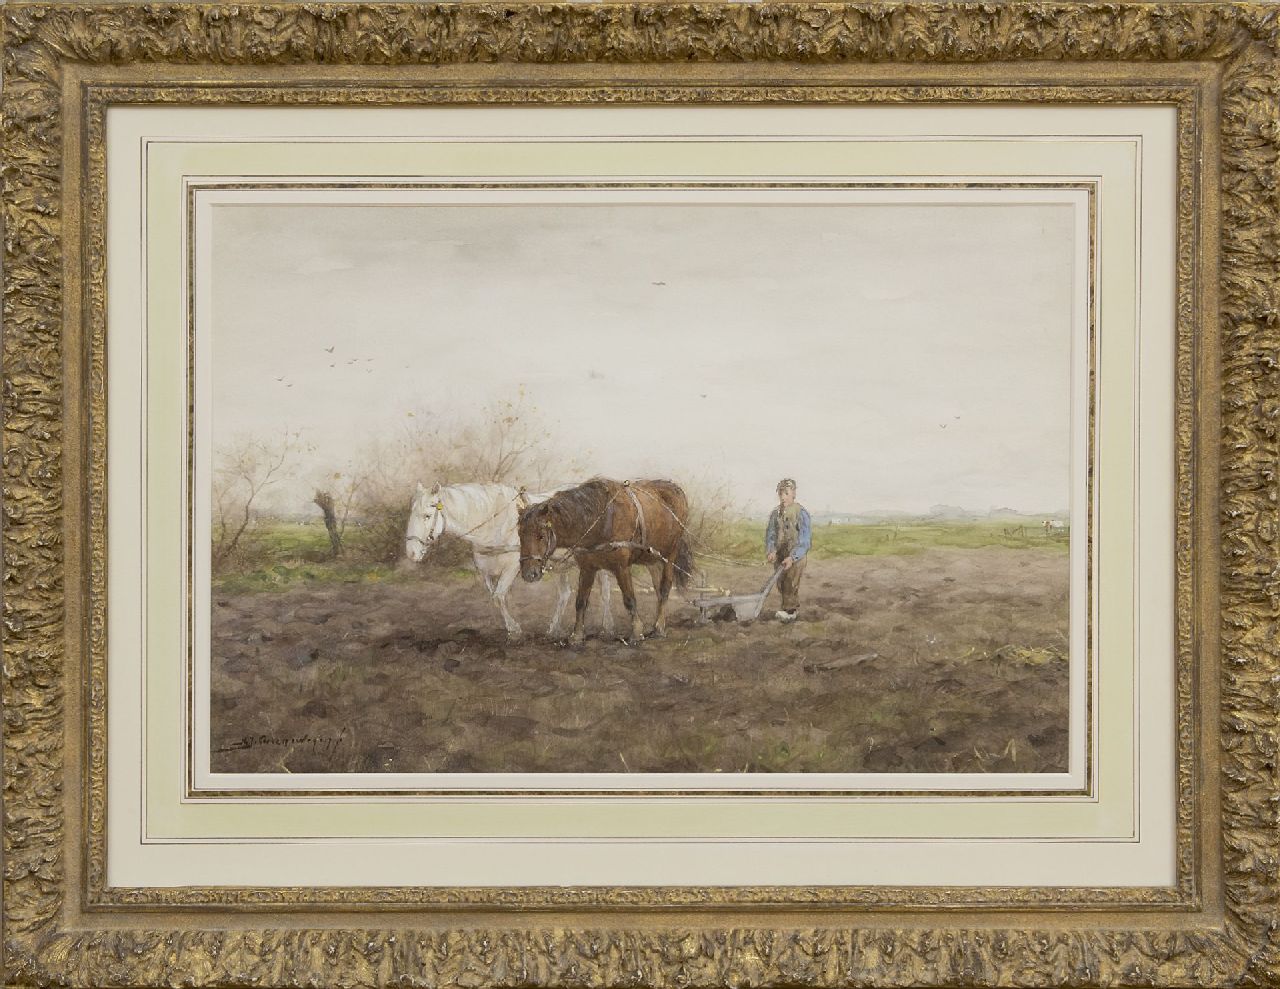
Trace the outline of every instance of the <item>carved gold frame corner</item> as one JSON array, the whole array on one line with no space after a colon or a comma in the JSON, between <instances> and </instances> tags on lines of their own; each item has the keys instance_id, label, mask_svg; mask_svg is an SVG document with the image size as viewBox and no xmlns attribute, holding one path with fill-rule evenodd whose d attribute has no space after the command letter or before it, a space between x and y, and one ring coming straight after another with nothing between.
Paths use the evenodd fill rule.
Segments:
<instances>
[{"instance_id":1,"label":"carved gold frame corner","mask_svg":"<svg viewBox=\"0 0 1280 989\"><path fill-rule=\"evenodd\" d=\"M1280 554L1280 9L1263 3L1065 3L635 4L10 4L3 7L4 433L4 984L101 986L358 984L551 986L800 985L1280 985ZM105 885L104 459L104 121L107 106L125 103L213 104L1038 102L1170 104L1179 110L1177 440L1190 459L1178 477L1178 619L1179 776L1177 885L1154 890L797 888L410 890L116 890Z\"/></svg>"}]
</instances>

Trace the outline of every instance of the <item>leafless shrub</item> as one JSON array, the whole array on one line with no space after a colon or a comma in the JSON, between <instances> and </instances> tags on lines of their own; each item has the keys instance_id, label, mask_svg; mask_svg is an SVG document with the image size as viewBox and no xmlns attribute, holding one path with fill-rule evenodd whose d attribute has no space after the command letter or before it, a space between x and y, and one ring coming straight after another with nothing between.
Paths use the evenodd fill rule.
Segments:
<instances>
[{"instance_id":1,"label":"leafless shrub","mask_svg":"<svg viewBox=\"0 0 1280 989\"><path fill-rule=\"evenodd\" d=\"M755 545L745 543L734 523L746 516L745 508L733 495L727 483L703 477L681 480L689 500L690 514L687 526L696 556L710 554L732 558L739 558L754 555ZM763 554L763 532L762 528L759 555Z\"/></svg>"},{"instance_id":2,"label":"leafless shrub","mask_svg":"<svg viewBox=\"0 0 1280 989\"><path fill-rule=\"evenodd\" d=\"M520 394L514 399L495 401L469 418L450 418L415 412L400 436L371 445L363 474L364 480L353 511L361 520L360 553L370 560L391 563L401 558L410 505L417 483L446 485L467 482L503 483L535 490L562 476L571 476L578 468L558 451L536 408ZM458 566L470 557L469 549L461 540L444 539L428 558L435 566Z\"/></svg>"},{"instance_id":3,"label":"leafless shrub","mask_svg":"<svg viewBox=\"0 0 1280 989\"><path fill-rule=\"evenodd\" d=\"M226 569L235 558L250 552L248 533L258 517L258 503L265 490L281 481L287 474L288 465L301 446L300 433L285 428L277 439L270 441L243 438L219 457L213 472L212 495L212 565L215 572Z\"/></svg>"},{"instance_id":4,"label":"leafless shrub","mask_svg":"<svg viewBox=\"0 0 1280 989\"><path fill-rule=\"evenodd\" d=\"M335 471L325 477L328 486L316 490L313 501L321 510L331 546L330 554L333 559L343 554L346 529L356 497L367 479L364 472L349 469L345 471Z\"/></svg>"},{"instance_id":5,"label":"leafless shrub","mask_svg":"<svg viewBox=\"0 0 1280 989\"><path fill-rule=\"evenodd\" d=\"M329 543L327 550L308 550L311 559L338 558L354 563L393 565L402 560L410 507L417 484L500 483L536 490L585 478L585 467L557 447L538 410L522 395L493 402L471 415L447 417L424 412L408 413L403 429L368 442L361 455L336 468L312 469L301 478L314 486L313 502L322 512ZM284 432L275 442L244 440L221 457L214 487L214 570L246 570L276 562L251 536L264 492L290 474L295 454L303 448L297 433ZM685 488L691 506L687 526L696 554L740 558L754 557L756 549L733 524L745 514L725 483L706 478L672 477ZM428 556L428 566L454 568L470 560L470 547L462 540L445 536Z\"/></svg>"}]
</instances>

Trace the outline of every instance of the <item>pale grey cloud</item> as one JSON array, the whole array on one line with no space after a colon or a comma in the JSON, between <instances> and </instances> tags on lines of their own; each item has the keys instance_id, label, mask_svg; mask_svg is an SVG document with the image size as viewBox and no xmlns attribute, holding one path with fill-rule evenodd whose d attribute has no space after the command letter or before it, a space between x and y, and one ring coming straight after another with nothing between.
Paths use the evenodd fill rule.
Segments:
<instances>
[{"instance_id":1,"label":"pale grey cloud","mask_svg":"<svg viewBox=\"0 0 1280 989\"><path fill-rule=\"evenodd\" d=\"M796 476L810 508L919 510L937 503L1045 511L1067 505L1073 219L1067 206L590 206L218 206L213 226L214 445L245 431L268 432L283 423L305 430L319 460L344 464L374 435L398 428L410 411L469 410L524 389L560 439L591 470L616 476L717 474L752 505L768 505L777 476Z\"/></svg>"},{"instance_id":2,"label":"pale grey cloud","mask_svg":"<svg viewBox=\"0 0 1280 989\"><path fill-rule=\"evenodd\" d=\"M316 256L303 261L296 266L295 273L302 275L322 274L353 269L355 265L347 261Z\"/></svg>"}]
</instances>

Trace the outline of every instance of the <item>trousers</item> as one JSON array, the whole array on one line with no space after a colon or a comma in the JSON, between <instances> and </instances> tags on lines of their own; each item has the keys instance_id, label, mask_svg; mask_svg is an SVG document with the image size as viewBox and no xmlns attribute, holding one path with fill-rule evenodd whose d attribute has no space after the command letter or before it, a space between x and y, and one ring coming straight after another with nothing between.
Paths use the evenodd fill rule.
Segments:
<instances>
[{"instance_id":1,"label":"trousers","mask_svg":"<svg viewBox=\"0 0 1280 989\"><path fill-rule=\"evenodd\" d=\"M781 606L784 611L793 611L798 607L799 599L799 587L807 559L807 557L794 562L789 570L784 570L778 583L782 601ZM784 559L784 554L779 553L779 560Z\"/></svg>"}]
</instances>

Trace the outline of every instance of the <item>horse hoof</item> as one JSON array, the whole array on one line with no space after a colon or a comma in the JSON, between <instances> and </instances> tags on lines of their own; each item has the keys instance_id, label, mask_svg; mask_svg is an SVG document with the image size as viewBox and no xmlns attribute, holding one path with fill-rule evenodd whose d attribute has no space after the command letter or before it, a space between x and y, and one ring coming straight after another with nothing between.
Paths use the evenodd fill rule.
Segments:
<instances>
[{"instance_id":1,"label":"horse hoof","mask_svg":"<svg viewBox=\"0 0 1280 989\"><path fill-rule=\"evenodd\" d=\"M521 642L524 638L523 631L507 631L507 641L512 644Z\"/></svg>"},{"instance_id":2,"label":"horse hoof","mask_svg":"<svg viewBox=\"0 0 1280 989\"><path fill-rule=\"evenodd\" d=\"M664 638L666 635L666 629L664 628L655 627L646 634L645 638Z\"/></svg>"}]
</instances>

